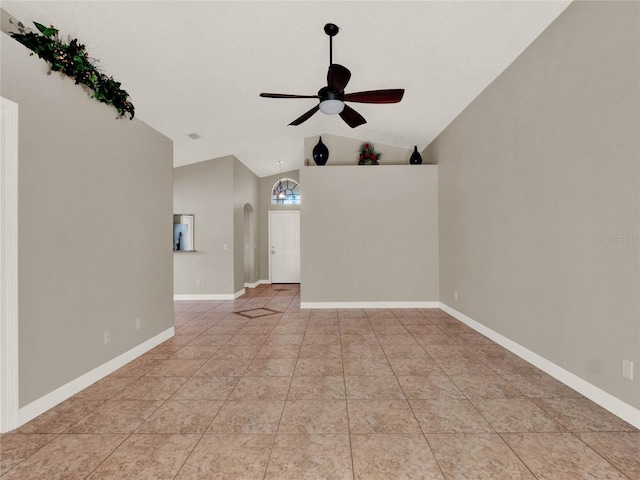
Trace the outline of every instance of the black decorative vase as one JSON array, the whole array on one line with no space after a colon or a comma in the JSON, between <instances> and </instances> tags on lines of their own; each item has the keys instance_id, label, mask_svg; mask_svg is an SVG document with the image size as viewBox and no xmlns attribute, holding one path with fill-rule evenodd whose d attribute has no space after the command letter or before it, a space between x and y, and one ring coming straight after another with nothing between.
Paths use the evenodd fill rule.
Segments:
<instances>
[{"instance_id":1,"label":"black decorative vase","mask_svg":"<svg viewBox=\"0 0 640 480\"><path fill-rule=\"evenodd\" d=\"M410 159L409 163L413 165L423 164L422 163L422 158L420 154L417 149L417 146L414 146L414 151L411 156Z\"/></svg>"},{"instance_id":2,"label":"black decorative vase","mask_svg":"<svg viewBox=\"0 0 640 480\"><path fill-rule=\"evenodd\" d=\"M313 149L312 155L314 160L317 165L322 166L326 164L328 160L329 156L329 151L326 145L322 141L320 136L319 141Z\"/></svg>"}]
</instances>

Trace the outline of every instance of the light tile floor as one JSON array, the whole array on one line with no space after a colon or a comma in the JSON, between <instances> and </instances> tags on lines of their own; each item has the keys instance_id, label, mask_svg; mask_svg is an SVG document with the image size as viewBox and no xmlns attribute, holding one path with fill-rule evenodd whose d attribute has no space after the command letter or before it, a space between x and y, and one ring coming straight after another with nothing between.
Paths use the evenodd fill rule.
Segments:
<instances>
[{"instance_id":1,"label":"light tile floor","mask_svg":"<svg viewBox=\"0 0 640 480\"><path fill-rule=\"evenodd\" d=\"M235 301L175 302L176 336L46 413L0 439L1 479L232 479L367 479L546 479L640 479L640 432L438 309L390 309L300 310L298 285L269 285L252 289Z\"/></svg>"}]
</instances>

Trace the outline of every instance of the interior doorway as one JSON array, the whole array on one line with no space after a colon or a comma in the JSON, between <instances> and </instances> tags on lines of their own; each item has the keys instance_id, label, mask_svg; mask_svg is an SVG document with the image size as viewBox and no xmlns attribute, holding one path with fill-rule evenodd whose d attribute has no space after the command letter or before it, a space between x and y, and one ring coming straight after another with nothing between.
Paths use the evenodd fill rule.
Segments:
<instances>
[{"instance_id":1,"label":"interior doorway","mask_svg":"<svg viewBox=\"0 0 640 480\"><path fill-rule=\"evenodd\" d=\"M0 433L8 432L18 426L18 315L18 104L0 96L1 105L0 138L0 339Z\"/></svg>"},{"instance_id":2,"label":"interior doorway","mask_svg":"<svg viewBox=\"0 0 640 480\"><path fill-rule=\"evenodd\" d=\"M300 283L300 218L299 211L269 211L269 261L270 279L271 283Z\"/></svg>"},{"instance_id":3,"label":"interior doorway","mask_svg":"<svg viewBox=\"0 0 640 480\"><path fill-rule=\"evenodd\" d=\"M255 283L255 261L254 218L254 211L252 206L248 203L244 205L244 237L243 241L244 249L244 283L245 287L253 287Z\"/></svg>"}]
</instances>

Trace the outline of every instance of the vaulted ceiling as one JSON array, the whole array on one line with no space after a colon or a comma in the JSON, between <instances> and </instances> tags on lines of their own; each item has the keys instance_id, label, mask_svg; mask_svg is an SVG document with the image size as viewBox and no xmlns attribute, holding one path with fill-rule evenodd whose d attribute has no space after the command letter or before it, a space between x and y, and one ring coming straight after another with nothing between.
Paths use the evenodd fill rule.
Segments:
<instances>
[{"instance_id":1,"label":"vaulted ceiling","mask_svg":"<svg viewBox=\"0 0 640 480\"><path fill-rule=\"evenodd\" d=\"M174 164L178 166L233 154L260 177L278 173L277 161L284 160L284 171L302 167L304 138L326 133L422 150L566 8L570 1L360 1L338 2L320 0L312 1L77 1L3 1L3 9L29 26L35 21L58 28L62 34L80 39L105 72L120 81L133 99L137 117L174 140ZM369 122L352 130L337 116L318 113L300 126L287 125L317 103L314 99L269 99L258 97L261 91L312 95L325 85L329 58L329 38L322 29L326 23L336 23L341 30L333 40L333 61L347 67L353 73L346 92L403 87L406 91L401 103L385 105L351 104ZM199 133L200 139L191 140L189 133Z\"/></svg>"}]
</instances>

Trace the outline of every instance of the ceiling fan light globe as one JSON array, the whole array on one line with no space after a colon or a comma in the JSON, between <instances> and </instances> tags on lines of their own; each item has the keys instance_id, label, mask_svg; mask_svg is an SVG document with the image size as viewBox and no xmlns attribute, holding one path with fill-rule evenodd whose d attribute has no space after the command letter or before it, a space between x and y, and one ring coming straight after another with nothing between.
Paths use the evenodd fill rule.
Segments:
<instances>
[{"instance_id":1,"label":"ceiling fan light globe","mask_svg":"<svg viewBox=\"0 0 640 480\"><path fill-rule=\"evenodd\" d=\"M345 105L341 100L333 99L329 99L320 102L319 107L320 111L328 115L340 114L343 110Z\"/></svg>"}]
</instances>

